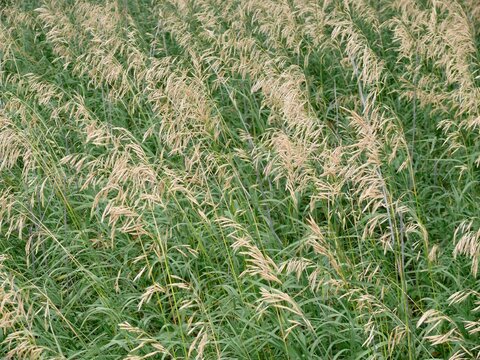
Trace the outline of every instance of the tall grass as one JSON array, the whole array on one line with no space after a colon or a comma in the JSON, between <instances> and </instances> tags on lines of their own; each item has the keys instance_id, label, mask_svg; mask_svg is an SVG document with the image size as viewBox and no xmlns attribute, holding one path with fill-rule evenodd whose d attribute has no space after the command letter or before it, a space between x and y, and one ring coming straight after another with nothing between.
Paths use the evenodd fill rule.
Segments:
<instances>
[{"instance_id":1,"label":"tall grass","mask_svg":"<svg viewBox=\"0 0 480 360\"><path fill-rule=\"evenodd\" d=\"M0 358L15 359L480 359L480 286L477 279L480 256L480 89L479 76L480 7L474 0L104 0L23 0L2 2L0 13Z\"/></svg>"}]
</instances>

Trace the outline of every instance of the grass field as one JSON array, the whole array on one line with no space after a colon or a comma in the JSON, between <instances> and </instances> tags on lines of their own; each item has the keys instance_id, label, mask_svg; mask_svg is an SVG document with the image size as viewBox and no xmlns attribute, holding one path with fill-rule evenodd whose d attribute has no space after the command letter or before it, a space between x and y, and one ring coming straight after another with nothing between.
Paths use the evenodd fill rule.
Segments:
<instances>
[{"instance_id":1,"label":"grass field","mask_svg":"<svg viewBox=\"0 0 480 360\"><path fill-rule=\"evenodd\" d=\"M480 3L476 0L9 0L0 2L0 359L400 359L480 359L480 73Z\"/></svg>"}]
</instances>

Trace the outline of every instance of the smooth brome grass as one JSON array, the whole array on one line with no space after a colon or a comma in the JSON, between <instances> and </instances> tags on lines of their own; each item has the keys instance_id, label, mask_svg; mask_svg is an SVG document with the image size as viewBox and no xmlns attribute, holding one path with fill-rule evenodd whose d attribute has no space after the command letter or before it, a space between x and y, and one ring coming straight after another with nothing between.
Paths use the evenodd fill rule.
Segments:
<instances>
[{"instance_id":1,"label":"smooth brome grass","mask_svg":"<svg viewBox=\"0 0 480 360\"><path fill-rule=\"evenodd\" d=\"M480 7L473 0L131 0L25 0L3 2L0 8L0 358L13 359L480 359L480 289L477 278L480 255L479 41Z\"/></svg>"}]
</instances>

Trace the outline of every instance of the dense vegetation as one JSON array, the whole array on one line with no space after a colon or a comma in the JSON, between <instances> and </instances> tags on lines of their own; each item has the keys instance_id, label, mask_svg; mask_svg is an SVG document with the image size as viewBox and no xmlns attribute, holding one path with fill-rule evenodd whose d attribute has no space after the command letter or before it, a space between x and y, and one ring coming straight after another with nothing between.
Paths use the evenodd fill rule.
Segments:
<instances>
[{"instance_id":1,"label":"dense vegetation","mask_svg":"<svg viewBox=\"0 0 480 360\"><path fill-rule=\"evenodd\" d=\"M0 358L17 359L480 359L480 284L477 279L480 256L480 6L476 0L124 0L113 1L23 0L0 2Z\"/></svg>"}]
</instances>

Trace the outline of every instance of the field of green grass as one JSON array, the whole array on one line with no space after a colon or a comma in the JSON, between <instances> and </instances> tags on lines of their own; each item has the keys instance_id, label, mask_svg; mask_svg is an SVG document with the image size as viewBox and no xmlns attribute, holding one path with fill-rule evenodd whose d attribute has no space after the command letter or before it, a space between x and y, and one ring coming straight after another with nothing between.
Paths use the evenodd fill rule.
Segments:
<instances>
[{"instance_id":1,"label":"field of green grass","mask_svg":"<svg viewBox=\"0 0 480 360\"><path fill-rule=\"evenodd\" d=\"M475 0L0 0L0 359L251 359L360 359L411 360L480 358L480 6Z\"/></svg>"}]
</instances>

